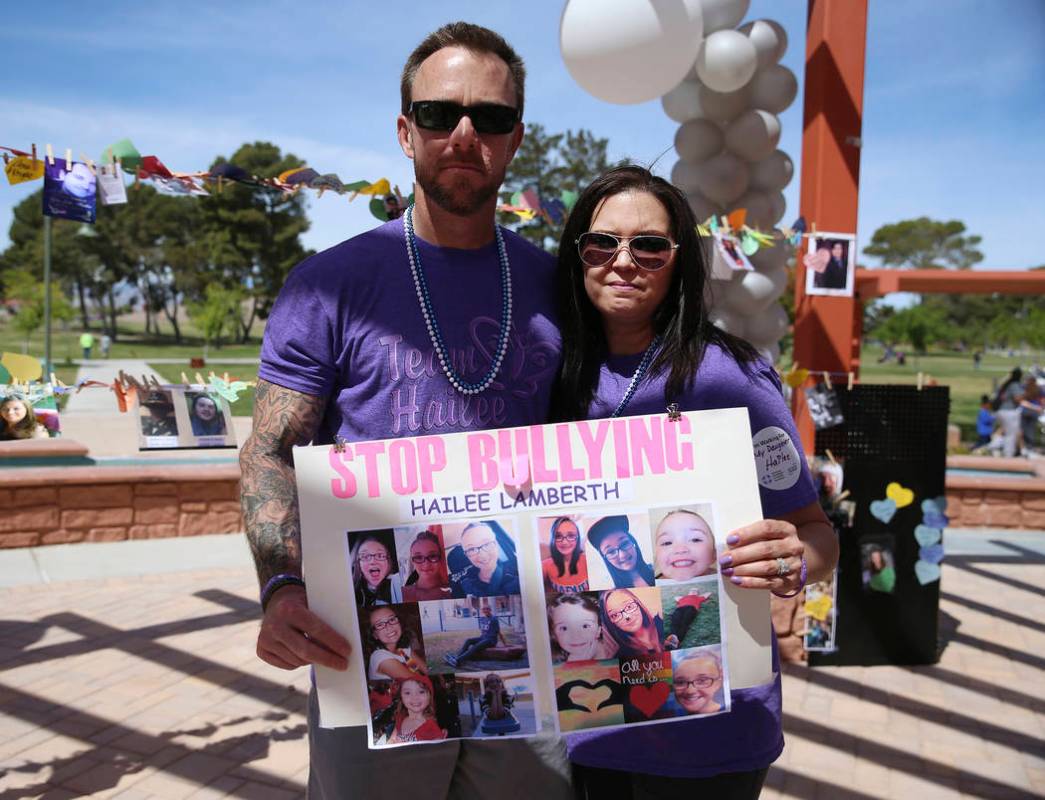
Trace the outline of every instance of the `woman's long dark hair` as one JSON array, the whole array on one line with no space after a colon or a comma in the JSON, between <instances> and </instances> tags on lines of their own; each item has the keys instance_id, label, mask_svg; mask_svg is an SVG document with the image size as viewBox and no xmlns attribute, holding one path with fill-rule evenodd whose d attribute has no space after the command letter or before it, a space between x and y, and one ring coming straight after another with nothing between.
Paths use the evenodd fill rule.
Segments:
<instances>
[{"instance_id":1,"label":"woman's long dark hair","mask_svg":"<svg viewBox=\"0 0 1045 800\"><path fill-rule=\"evenodd\" d=\"M636 551L637 564L633 571L625 571L618 568L603 554L600 548L596 547L616 588L626 588L634 585L634 573L644 580L648 586L654 586L655 582L654 570L651 564L645 562L643 554L635 537L629 531L624 533L629 537Z\"/></svg>"},{"instance_id":2,"label":"woman's long dark hair","mask_svg":"<svg viewBox=\"0 0 1045 800\"><path fill-rule=\"evenodd\" d=\"M577 528L577 536L576 545L570 559L569 570L569 575L576 575L578 571L577 566L580 556L583 551L583 543L581 538L579 526L570 517L559 517L553 521L550 534L550 557L557 568L559 577L565 576L566 572L565 559L555 546L555 536L560 525L565 522L569 522Z\"/></svg>"},{"instance_id":3,"label":"woman's long dark hair","mask_svg":"<svg viewBox=\"0 0 1045 800\"><path fill-rule=\"evenodd\" d=\"M653 330L663 341L649 369L650 376L668 370L665 402L677 397L694 379L709 342L725 348L742 367L758 357L757 351L748 343L715 327L709 320L704 295L709 273L705 252L696 229L697 221L684 194L670 183L640 166L626 165L607 171L584 189L567 219L559 245L557 279L563 347L563 362L552 405L553 420L573 420L586 418L597 386L600 365L608 351L602 318L584 289L584 271L575 240L588 230L596 209L605 198L625 192L645 192L655 197L667 210L672 226L671 236L677 245L675 268L666 298L653 314Z\"/></svg>"}]
</instances>

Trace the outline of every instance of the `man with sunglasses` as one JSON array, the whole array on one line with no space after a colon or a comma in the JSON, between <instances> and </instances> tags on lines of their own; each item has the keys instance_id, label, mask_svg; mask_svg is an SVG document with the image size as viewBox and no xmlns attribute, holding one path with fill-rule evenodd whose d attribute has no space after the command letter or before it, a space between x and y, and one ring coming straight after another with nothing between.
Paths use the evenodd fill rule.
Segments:
<instances>
[{"instance_id":1,"label":"man with sunglasses","mask_svg":"<svg viewBox=\"0 0 1045 800\"><path fill-rule=\"evenodd\" d=\"M286 670L313 663L346 670L350 647L343 637L308 610L301 567L300 527L291 450L294 445L391 438L543 423L548 417L551 387L559 365L561 342L554 315L554 263L549 255L495 224L496 195L523 135L524 65L500 35L475 25L454 22L430 34L411 54L402 73L397 139L416 170L415 204L400 218L309 258L291 272L267 322L255 404L254 428L241 453L243 513L262 588L263 619L257 649L262 660ZM557 738L540 738L507 742L453 741L419 747L367 750L366 696L360 686L355 727L321 729L314 690L309 702L310 798L417 796L419 788L426 797L572 797L564 751Z\"/></svg>"}]
</instances>

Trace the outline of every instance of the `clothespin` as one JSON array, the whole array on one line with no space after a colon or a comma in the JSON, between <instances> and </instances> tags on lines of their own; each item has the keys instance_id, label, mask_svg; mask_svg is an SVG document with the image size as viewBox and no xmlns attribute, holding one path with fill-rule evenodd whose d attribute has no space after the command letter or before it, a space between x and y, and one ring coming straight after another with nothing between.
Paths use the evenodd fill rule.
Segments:
<instances>
[{"instance_id":1,"label":"clothespin","mask_svg":"<svg viewBox=\"0 0 1045 800\"><path fill-rule=\"evenodd\" d=\"M838 463L830 449L826 449L825 452L829 460L833 465Z\"/></svg>"},{"instance_id":2,"label":"clothespin","mask_svg":"<svg viewBox=\"0 0 1045 800\"><path fill-rule=\"evenodd\" d=\"M831 382L830 375L826 370L822 372L824 383L829 387L831 387Z\"/></svg>"},{"instance_id":3,"label":"clothespin","mask_svg":"<svg viewBox=\"0 0 1045 800\"><path fill-rule=\"evenodd\" d=\"M53 166L55 162L53 152L52 146L49 142L46 146L46 154L48 165Z\"/></svg>"},{"instance_id":4,"label":"clothespin","mask_svg":"<svg viewBox=\"0 0 1045 800\"><path fill-rule=\"evenodd\" d=\"M185 372L183 370L181 373L181 379L183 384L187 385L191 385L191 384L187 377Z\"/></svg>"},{"instance_id":5,"label":"clothespin","mask_svg":"<svg viewBox=\"0 0 1045 800\"><path fill-rule=\"evenodd\" d=\"M206 385L206 381L204 381L202 376L198 371L195 376L196 381L198 385Z\"/></svg>"},{"instance_id":6,"label":"clothespin","mask_svg":"<svg viewBox=\"0 0 1045 800\"><path fill-rule=\"evenodd\" d=\"M2 155L5 166L9 163L9 156L7 152L4 152Z\"/></svg>"},{"instance_id":7,"label":"clothespin","mask_svg":"<svg viewBox=\"0 0 1045 800\"><path fill-rule=\"evenodd\" d=\"M920 391L923 389L924 379L924 374L921 372L917 372L917 390Z\"/></svg>"},{"instance_id":8,"label":"clothespin","mask_svg":"<svg viewBox=\"0 0 1045 800\"><path fill-rule=\"evenodd\" d=\"M86 158L82 155L82 159L83 157L91 173L96 176L97 174L93 160Z\"/></svg>"},{"instance_id":9,"label":"clothespin","mask_svg":"<svg viewBox=\"0 0 1045 800\"><path fill-rule=\"evenodd\" d=\"M110 146L106 151L107 155L107 159L110 165L115 164L115 160L113 156L112 148Z\"/></svg>"},{"instance_id":10,"label":"clothespin","mask_svg":"<svg viewBox=\"0 0 1045 800\"><path fill-rule=\"evenodd\" d=\"M811 223L809 236L814 239L817 237L816 222Z\"/></svg>"},{"instance_id":11,"label":"clothespin","mask_svg":"<svg viewBox=\"0 0 1045 800\"><path fill-rule=\"evenodd\" d=\"M115 394L117 399L118 409L121 412L126 412L128 409L128 399L126 391L119 381L116 381L111 387Z\"/></svg>"},{"instance_id":12,"label":"clothespin","mask_svg":"<svg viewBox=\"0 0 1045 800\"><path fill-rule=\"evenodd\" d=\"M851 492L847 489L840 494L836 499L836 502L839 502L850 496Z\"/></svg>"},{"instance_id":13,"label":"clothespin","mask_svg":"<svg viewBox=\"0 0 1045 800\"><path fill-rule=\"evenodd\" d=\"M334 440L333 447L334 452L338 453L342 453L345 451L345 447L347 443L340 435L336 435Z\"/></svg>"},{"instance_id":14,"label":"clothespin","mask_svg":"<svg viewBox=\"0 0 1045 800\"><path fill-rule=\"evenodd\" d=\"M66 171L71 170L72 162L72 152L71 148L67 148L65 152L65 165Z\"/></svg>"},{"instance_id":15,"label":"clothespin","mask_svg":"<svg viewBox=\"0 0 1045 800\"><path fill-rule=\"evenodd\" d=\"M226 371L223 375L223 379L226 384L230 383L230 377L228 372Z\"/></svg>"},{"instance_id":16,"label":"clothespin","mask_svg":"<svg viewBox=\"0 0 1045 800\"><path fill-rule=\"evenodd\" d=\"M32 159L34 163L37 159L37 148L35 143L33 143L31 147Z\"/></svg>"},{"instance_id":17,"label":"clothespin","mask_svg":"<svg viewBox=\"0 0 1045 800\"><path fill-rule=\"evenodd\" d=\"M677 403L670 403L666 408L669 421L676 422L681 419L681 413Z\"/></svg>"},{"instance_id":18,"label":"clothespin","mask_svg":"<svg viewBox=\"0 0 1045 800\"><path fill-rule=\"evenodd\" d=\"M850 371L849 370L847 380L847 390L851 392L853 388L854 382L854 372Z\"/></svg>"}]
</instances>

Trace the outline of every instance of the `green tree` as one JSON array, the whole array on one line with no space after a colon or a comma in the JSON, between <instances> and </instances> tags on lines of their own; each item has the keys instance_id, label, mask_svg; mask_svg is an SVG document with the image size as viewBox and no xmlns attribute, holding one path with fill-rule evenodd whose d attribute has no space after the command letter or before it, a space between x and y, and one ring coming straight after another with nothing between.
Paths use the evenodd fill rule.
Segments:
<instances>
[{"instance_id":1,"label":"green tree","mask_svg":"<svg viewBox=\"0 0 1045 800\"><path fill-rule=\"evenodd\" d=\"M508 203L515 192L533 188L541 199L561 198L563 192L578 192L612 165L607 158L608 139L595 137L590 131L582 129L575 132L568 130L564 133L551 134L539 123L527 124L526 133L519 149L507 170L501 194L502 202ZM499 214L502 224L513 226L517 232L539 246L554 252L557 248L561 225L551 225L541 216L529 222L520 222L517 216L510 214Z\"/></svg>"},{"instance_id":2,"label":"green tree","mask_svg":"<svg viewBox=\"0 0 1045 800\"><path fill-rule=\"evenodd\" d=\"M983 255L977 248L981 241L981 236L965 235L966 229L964 223L954 220L943 222L921 217L882 226L874 232L870 245L864 248L864 254L880 259L882 266L900 268L929 269L968 269L983 260Z\"/></svg>"},{"instance_id":3,"label":"green tree","mask_svg":"<svg viewBox=\"0 0 1045 800\"><path fill-rule=\"evenodd\" d=\"M207 284L216 280L228 288L238 288L244 292L247 300L238 314L240 341L247 341L256 318L265 319L291 268L309 254L299 239L309 228L303 193L286 194L267 185L227 182L220 189L200 201L202 240L206 248L208 265ZM210 170L229 163L261 178L272 178L291 168L304 165L294 154L283 154L277 146L267 142L243 144L229 159L218 157Z\"/></svg>"},{"instance_id":4,"label":"green tree","mask_svg":"<svg viewBox=\"0 0 1045 800\"><path fill-rule=\"evenodd\" d=\"M2 275L5 300L12 302L18 306L12 321L12 326L24 336L23 353L28 353L30 337L45 323L45 314L44 303L45 293L43 284L29 269L6 269ZM52 283L51 290L51 311L53 319L62 321L73 319L75 312L58 287Z\"/></svg>"},{"instance_id":5,"label":"green tree","mask_svg":"<svg viewBox=\"0 0 1045 800\"><path fill-rule=\"evenodd\" d=\"M244 291L237 287L233 288L225 287L218 284L209 284L206 289L203 300L188 304L188 314L204 337L204 359L209 358L209 345L214 344L218 350L222 347L222 338L227 332L235 335L238 331L241 319L240 315L245 295Z\"/></svg>"}]
</instances>

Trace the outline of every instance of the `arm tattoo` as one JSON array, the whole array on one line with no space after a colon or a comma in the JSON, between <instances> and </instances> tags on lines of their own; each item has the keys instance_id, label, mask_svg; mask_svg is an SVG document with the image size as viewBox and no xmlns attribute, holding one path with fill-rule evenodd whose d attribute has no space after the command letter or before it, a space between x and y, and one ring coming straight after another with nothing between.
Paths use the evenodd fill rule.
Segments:
<instances>
[{"instance_id":1,"label":"arm tattoo","mask_svg":"<svg viewBox=\"0 0 1045 800\"><path fill-rule=\"evenodd\" d=\"M301 545L300 524L291 447L310 443L314 438L326 405L326 399L297 392L259 379L256 390L253 430L240 451L241 480L240 489L244 521L260 584L264 585L272 576L280 573L301 574Z\"/></svg>"}]
</instances>

